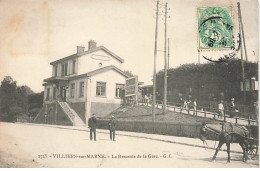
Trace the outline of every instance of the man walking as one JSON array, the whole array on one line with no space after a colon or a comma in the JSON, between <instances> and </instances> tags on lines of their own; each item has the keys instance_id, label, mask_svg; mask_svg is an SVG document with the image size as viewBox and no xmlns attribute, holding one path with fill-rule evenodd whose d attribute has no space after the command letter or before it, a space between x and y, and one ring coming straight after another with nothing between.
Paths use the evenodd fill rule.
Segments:
<instances>
[{"instance_id":1,"label":"man walking","mask_svg":"<svg viewBox=\"0 0 260 171\"><path fill-rule=\"evenodd\" d=\"M94 137L94 141L96 141L96 129L97 121L94 113L93 115L90 119L89 117L88 124L89 129L90 127L90 140L92 140L93 138L92 133L94 133Z\"/></svg>"},{"instance_id":2,"label":"man walking","mask_svg":"<svg viewBox=\"0 0 260 171\"><path fill-rule=\"evenodd\" d=\"M116 141L115 140L115 133L116 125L114 116L112 115L110 120L109 123L110 136L110 140Z\"/></svg>"}]
</instances>

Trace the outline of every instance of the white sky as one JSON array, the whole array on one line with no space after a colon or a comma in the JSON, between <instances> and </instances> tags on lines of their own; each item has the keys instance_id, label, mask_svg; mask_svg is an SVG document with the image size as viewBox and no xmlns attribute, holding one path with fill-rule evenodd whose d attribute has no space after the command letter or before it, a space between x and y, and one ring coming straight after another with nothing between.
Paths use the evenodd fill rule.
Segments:
<instances>
[{"instance_id":1,"label":"white sky","mask_svg":"<svg viewBox=\"0 0 260 171\"><path fill-rule=\"evenodd\" d=\"M50 62L75 53L77 45L85 45L86 49L88 41L92 39L96 41L98 46L103 45L119 56L125 59L123 70L129 70L139 76L139 81L143 81L147 84L151 84L153 69L155 26L155 16L156 0L59 0L53 0L49 1L37 0L0 0L0 17L0 80L7 75L11 76L21 85L27 84L33 91L38 92L43 90L43 79L50 77L52 69L51 70ZM170 17L168 20L168 36L170 39L170 67L175 67L187 63L195 63L198 61L197 45L197 7L214 6L233 6L233 13L234 35L237 34L237 8L236 1L228 0L197 0L169 0L168 3ZM258 61L258 7L257 0L240 0L249 61ZM158 50L164 50L164 32L163 15L161 15L159 21ZM164 56L163 52L158 52L157 63L157 70L163 69L164 64ZM225 54L222 51L214 54ZM201 58L202 63L206 61Z\"/></svg>"}]
</instances>

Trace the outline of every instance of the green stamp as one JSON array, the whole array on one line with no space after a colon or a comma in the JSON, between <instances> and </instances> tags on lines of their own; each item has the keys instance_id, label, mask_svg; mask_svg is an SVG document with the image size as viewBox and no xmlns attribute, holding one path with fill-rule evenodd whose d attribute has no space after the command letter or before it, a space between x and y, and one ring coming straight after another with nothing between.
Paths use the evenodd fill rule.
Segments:
<instances>
[{"instance_id":1,"label":"green stamp","mask_svg":"<svg viewBox=\"0 0 260 171\"><path fill-rule=\"evenodd\" d=\"M198 40L199 45L199 49L203 50L204 49L221 49L232 48L233 44L233 34L232 13L232 7L206 7L204 8L199 8L197 9L198 19L198 25L199 37L198 35L199 41Z\"/></svg>"}]
</instances>

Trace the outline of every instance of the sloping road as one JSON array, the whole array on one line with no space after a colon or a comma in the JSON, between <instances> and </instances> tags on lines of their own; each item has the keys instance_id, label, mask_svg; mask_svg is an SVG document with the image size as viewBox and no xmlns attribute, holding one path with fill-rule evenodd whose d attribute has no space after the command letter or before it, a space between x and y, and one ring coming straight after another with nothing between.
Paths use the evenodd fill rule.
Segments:
<instances>
[{"instance_id":1,"label":"sloping road","mask_svg":"<svg viewBox=\"0 0 260 171\"><path fill-rule=\"evenodd\" d=\"M226 163L227 155L226 151L220 151L215 163L211 162L211 158L214 153L214 150L201 148L202 142L197 139L138 133L123 132L119 131L115 141L110 141L108 131L106 130L98 130L97 135L97 141L89 141L89 131L84 127L72 127L28 124L10 123L6 123L0 122L0 167L90 167L186 167L259 167L258 160L251 160L246 163L241 162L242 154L237 152L231 153L231 163ZM231 149L235 151L241 151L237 144L232 144ZM208 141L209 146L214 147L214 141ZM223 146L224 150L227 147Z\"/></svg>"}]
</instances>

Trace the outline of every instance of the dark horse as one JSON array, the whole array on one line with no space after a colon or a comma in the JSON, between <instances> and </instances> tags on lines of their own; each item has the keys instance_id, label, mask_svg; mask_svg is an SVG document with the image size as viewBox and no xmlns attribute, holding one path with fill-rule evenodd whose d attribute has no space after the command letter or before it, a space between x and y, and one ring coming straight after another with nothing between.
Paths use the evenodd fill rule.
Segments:
<instances>
[{"instance_id":1,"label":"dark horse","mask_svg":"<svg viewBox=\"0 0 260 171\"><path fill-rule=\"evenodd\" d=\"M210 132L218 136L219 143L214 155L212 159L213 162L216 158L218 152L224 143L226 143L227 148L227 152L228 156L227 162L230 162L230 144L233 143L240 143L238 144L242 147L243 153L243 161L246 162L248 158L247 154L247 150L248 146L247 138L249 135L249 131L244 126L240 126L233 124L229 123L215 124L207 124L203 123L201 128L200 131L200 138L203 142L204 143L207 138L209 134L208 133Z\"/></svg>"}]
</instances>

